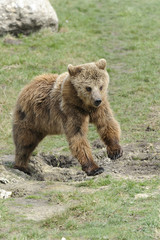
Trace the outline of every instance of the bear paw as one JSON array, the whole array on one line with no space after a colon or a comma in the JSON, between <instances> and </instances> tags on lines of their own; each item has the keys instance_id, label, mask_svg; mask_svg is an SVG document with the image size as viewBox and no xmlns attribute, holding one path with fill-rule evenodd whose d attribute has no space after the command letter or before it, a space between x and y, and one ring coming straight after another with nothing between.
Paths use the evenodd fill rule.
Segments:
<instances>
[{"instance_id":1,"label":"bear paw","mask_svg":"<svg viewBox=\"0 0 160 240\"><path fill-rule=\"evenodd\" d=\"M14 169L17 169L24 172L26 174L31 175L29 168L27 168L20 166L14 165Z\"/></svg>"},{"instance_id":2,"label":"bear paw","mask_svg":"<svg viewBox=\"0 0 160 240\"><path fill-rule=\"evenodd\" d=\"M113 160L115 160L119 158L123 155L123 150L120 145L115 146L117 147L113 146L115 147L107 146L107 153L109 158Z\"/></svg>"},{"instance_id":3,"label":"bear paw","mask_svg":"<svg viewBox=\"0 0 160 240\"><path fill-rule=\"evenodd\" d=\"M93 170L89 172L86 172L88 176L93 176L98 175L104 172L104 168L100 167L98 168Z\"/></svg>"}]
</instances>

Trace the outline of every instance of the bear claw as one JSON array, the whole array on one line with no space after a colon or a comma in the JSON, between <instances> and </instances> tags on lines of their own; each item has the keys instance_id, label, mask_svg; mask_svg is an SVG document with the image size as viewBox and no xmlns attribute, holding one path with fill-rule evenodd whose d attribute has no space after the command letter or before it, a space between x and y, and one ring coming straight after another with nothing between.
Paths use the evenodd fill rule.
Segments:
<instances>
[{"instance_id":1,"label":"bear claw","mask_svg":"<svg viewBox=\"0 0 160 240\"><path fill-rule=\"evenodd\" d=\"M100 174L104 172L104 168L100 167L94 170L92 170L92 171L87 173L88 176L95 176Z\"/></svg>"},{"instance_id":2,"label":"bear claw","mask_svg":"<svg viewBox=\"0 0 160 240\"><path fill-rule=\"evenodd\" d=\"M123 150L121 148L115 152L112 152L108 153L108 157L113 160L115 160L119 158L123 155Z\"/></svg>"}]
</instances>

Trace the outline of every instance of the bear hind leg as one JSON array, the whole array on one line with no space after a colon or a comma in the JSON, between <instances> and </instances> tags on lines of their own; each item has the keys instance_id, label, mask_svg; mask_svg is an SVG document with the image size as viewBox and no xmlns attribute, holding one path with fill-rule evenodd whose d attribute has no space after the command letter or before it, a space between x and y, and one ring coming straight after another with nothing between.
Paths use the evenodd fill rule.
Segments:
<instances>
[{"instance_id":1,"label":"bear hind leg","mask_svg":"<svg viewBox=\"0 0 160 240\"><path fill-rule=\"evenodd\" d=\"M31 153L32 153L35 148L36 148L37 144L33 144L33 143L27 146L20 146L16 147L15 160L14 168L18 169L24 172L29 174L29 170L28 165Z\"/></svg>"},{"instance_id":2,"label":"bear hind leg","mask_svg":"<svg viewBox=\"0 0 160 240\"><path fill-rule=\"evenodd\" d=\"M23 130L24 131L19 131L20 134L16 134L15 143L16 148L15 153L15 161L14 168L18 169L24 172L29 174L30 172L28 167L29 159L31 154L38 144L45 136L41 134L29 131Z\"/></svg>"},{"instance_id":3,"label":"bear hind leg","mask_svg":"<svg viewBox=\"0 0 160 240\"><path fill-rule=\"evenodd\" d=\"M25 147L22 146L20 147L17 149L16 148L15 161L14 168L18 169L24 172L29 174L28 164L30 156L32 152L31 148L30 150L28 149L27 151Z\"/></svg>"}]
</instances>

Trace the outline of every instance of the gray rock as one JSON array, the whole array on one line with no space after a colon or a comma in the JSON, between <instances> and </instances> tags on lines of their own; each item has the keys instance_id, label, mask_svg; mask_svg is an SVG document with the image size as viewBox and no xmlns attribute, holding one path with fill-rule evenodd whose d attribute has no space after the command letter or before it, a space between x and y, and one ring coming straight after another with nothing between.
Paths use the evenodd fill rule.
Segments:
<instances>
[{"instance_id":1,"label":"gray rock","mask_svg":"<svg viewBox=\"0 0 160 240\"><path fill-rule=\"evenodd\" d=\"M5 178L0 178L0 183L5 184L9 183L9 180Z\"/></svg>"},{"instance_id":2,"label":"gray rock","mask_svg":"<svg viewBox=\"0 0 160 240\"><path fill-rule=\"evenodd\" d=\"M0 199L6 199L10 197L11 197L12 193L11 191L6 191L2 189L0 189Z\"/></svg>"},{"instance_id":3,"label":"gray rock","mask_svg":"<svg viewBox=\"0 0 160 240\"><path fill-rule=\"evenodd\" d=\"M38 30L42 28L43 27L47 28L48 27L52 29L52 31L57 31L58 27L58 19L56 13L48 0L0 0L0 34L1 36L7 33L10 33L16 35L20 33L27 34Z\"/></svg>"}]
</instances>

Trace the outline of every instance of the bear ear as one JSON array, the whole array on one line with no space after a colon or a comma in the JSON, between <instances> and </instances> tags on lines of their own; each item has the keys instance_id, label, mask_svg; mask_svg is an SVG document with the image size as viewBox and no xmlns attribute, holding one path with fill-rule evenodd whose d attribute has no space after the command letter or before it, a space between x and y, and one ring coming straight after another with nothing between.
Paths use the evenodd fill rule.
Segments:
<instances>
[{"instance_id":1,"label":"bear ear","mask_svg":"<svg viewBox=\"0 0 160 240\"><path fill-rule=\"evenodd\" d=\"M101 59L95 63L96 65L99 69L103 69L103 71L106 67L107 63L105 59Z\"/></svg>"},{"instance_id":2,"label":"bear ear","mask_svg":"<svg viewBox=\"0 0 160 240\"><path fill-rule=\"evenodd\" d=\"M69 64L68 67L68 71L70 75L71 76L75 76L76 74L81 72L83 68L80 66L74 66L71 64Z\"/></svg>"}]
</instances>

